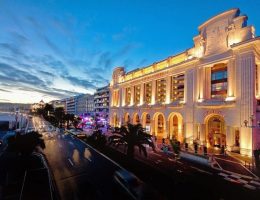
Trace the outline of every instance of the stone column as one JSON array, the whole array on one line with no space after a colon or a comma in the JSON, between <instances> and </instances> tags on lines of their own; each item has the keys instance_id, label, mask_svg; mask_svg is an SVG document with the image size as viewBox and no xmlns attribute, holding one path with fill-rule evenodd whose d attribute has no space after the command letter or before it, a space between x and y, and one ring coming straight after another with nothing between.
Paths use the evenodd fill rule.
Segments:
<instances>
[{"instance_id":1,"label":"stone column","mask_svg":"<svg viewBox=\"0 0 260 200\"><path fill-rule=\"evenodd\" d=\"M156 80L153 80L152 83L152 92L151 103L152 105L156 103Z\"/></svg>"},{"instance_id":2,"label":"stone column","mask_svg":"<svg viewBox=\"0 0 260 200\"><path fill-rule=\"evenodd\" d=\"M171 81L172 77L171 76L167 76L169 77L166 77L166 104L169 104L171 101Z\"/></svg>"},{"instance_id":3,"label":"stone column","mask_svg":"<svg viewBox=\"0 0 260 200\"><path fill-rule=\"evenodd\" d=\"M234 59L230 59L227 65L228 84L228 88L227 95L229 97L234 97L235 95L235 61Z\"/></svg>"},{"instance_id":4,"label":"stone column","mask_svg":"<svg viewBox=\"0 0 260 200\"><path fill-rule=\"evenodd\" d=\"M259 64L255 67L257 67L257 74L258 80L257 78L258 88L257 95L260 99L260 64Z\"/></svg>"},{"instance_id":5,"label":"stone column","mask_svg":"<svg viewBox=\"0 0 260 200\"><path fill-rule=\"evenodd\" d=\"M239 69L237 75L241 76L239 81L237 81L237 85L240 85L240 120L241 118L240 124L244 126L244 120L248 120L251 126L250 116L252 115L256 116L256 111L255 104L256 106L255 97L255 84L255 57L253 52L248 52L241 55L238 59L238 67ZM246 155L252 155L252 147L253 149L255 145L254 143L256 135L256 129L254 129L247 127L242 127L241 130L241 134L240 153ZM251 124L254 125L256 124Z\"/></svg>"},{"instance_id":6,"label":"stone column","mask_svg":"<svg viewBox=\"0 0 260 200\"><path fill-rule=\"evenodd\" d=\"M121 88L121 105L122 107L125 106L125 88L123 88L125 87Z\"/></svg>"},{"instance_id":7,"label":"stone column","mask_svg":"<svg viewBox=\"0 0 260 200\"><path fill-rule=\"evenodd\" d=\"M206 67L204 73L204 98L207 99L211 99L211 67Z\"/></svg>"},{"instance_id":8,"label":"stone column","mask_svg":"<svg viewBox=\"0 0 260 200\"><path fill-rule=\"evenodd\" d=\"M206 140L208 140L206 134L206 124L199 124L200 130L200 141L202 141L202 143L206 143L206 145L208 141Z\"/></svg>"},{"instance_id":9,"label":"stone column","mask_svg":"<svg viewBox=\"0 0 260 200\"><path fill-rule=\"evenodd\" d=\"M167 120L164 120L163 134L163 138L168 138L168 129Z\"/></svg>"},{"instance_id":10,"label":"stone column","mask_svg":"<svg viewBox=\"0 0 260 200\"><path fill-rule=\"evenodd\" d=\"M144 103L144 83L141 83L140 90L140 105L143 105Z\"/></svg>"},{"instance_id":11,"label":"stone column","mask_svg":"<svg viewBox=\"0 0 260 200\"><path fill-rule=\"evenodd\" d=\"M200 67L198 71L199 71L198 76L199 74L198 78L199 76L198 80L199 94L199 99L202 100L205 98L204 90L204 86L205 80L204 82L205 76L205 69L204 67Z\"/></svg>"},{"instance_id":12,"label":"stone column","mask_svg":"<svg viewBox=\"0 0 260 200\"><path fill-rule=\"evenodd\" d=\"M231 151L231 149L234 144L234 131L233 127L229 126L226 126L226 142L227 150L230 151Z\"/></svg>"},{"instance_id":13,"label":"stone column","mask_svg":"<svg viewBox=\"0 0 260 200\"><path fill-rule=\"evenodd\" d=\"M131 100L130 105L134 105L134 95L135 97L134 92L134 86L131 86Z\"/></svg>"}]
</instances>

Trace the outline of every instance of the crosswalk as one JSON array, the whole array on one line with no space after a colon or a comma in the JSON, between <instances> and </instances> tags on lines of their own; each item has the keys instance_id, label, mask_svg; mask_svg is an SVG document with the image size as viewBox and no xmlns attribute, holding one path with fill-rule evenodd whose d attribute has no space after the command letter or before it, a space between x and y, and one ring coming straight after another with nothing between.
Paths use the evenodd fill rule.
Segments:
<instances>
[{"instance_id":1,"label":"crosswalk","mask_svg":"<svg viewBox=\"0 0 260 200\"><path fill-rule=\"evenodd\" d=\"M260 180L256 180L248 177L249 178L235 174L229 173L228 173L221 172L217 174L222 177L226 180L231 182L236 183L243 185L243 187L253 190L260 190Z\"/></svg>"}]
</instances>

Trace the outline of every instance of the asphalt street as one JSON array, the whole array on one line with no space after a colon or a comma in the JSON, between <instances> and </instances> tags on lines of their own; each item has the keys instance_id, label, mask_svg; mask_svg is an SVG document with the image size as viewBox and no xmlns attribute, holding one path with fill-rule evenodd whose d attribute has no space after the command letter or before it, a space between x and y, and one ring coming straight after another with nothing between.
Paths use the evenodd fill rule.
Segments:
<instances>
[{"instance_id":1,"label":"asphalt street","mask_svg":"<svg viewBox=\"0 0 260 200\"><path fill-rule=\"evenodd\" d=\"M46 147L44 151L50 167L54 176L61 199L67 200L72 199L128 199L128 197L125 193L114 180L114 173L121 168L115 163L102 155L83 142L75 138L69 134L59 133L55 131L43 131ZM37 127L43 126L49 128L48 124L40 118L34 118L34 122Z\"/></svg>"},{"instance_id":2,"label":"asphalt street","mask_svg":"<svg viewBox=\"0 0 260 200\"><path fill-rule=\"evenodd\" d=\"M101 154L85 143L70 134L60 133L51 129L49 125L40 118L34 118L33 120L35 127L45 127L41 132L44 136L46 147L44 152L54 176L61 198L62 199L130 199L114 180L114 173L121 168L120 166ZM193 197L190 199L243 199L247 197L250 199L258 199L259 195L259 191L252 191L237 182L232 181L229 177L210 171L204 170L200 167L189 166L189 163L184 163L179 161L175 162L167 157L161 155L161 153L150 153L148 159L137 156L137 160L141 159L145 163L159 169L157 170L151 170L140 163L140 166L131 168L129 165L125 166L131 170L136 174L144 181L158 190L168 197L175 197L178 199L182 197ZM157 173L162 170L163 174Z\"/></svg>"}]
</instances>

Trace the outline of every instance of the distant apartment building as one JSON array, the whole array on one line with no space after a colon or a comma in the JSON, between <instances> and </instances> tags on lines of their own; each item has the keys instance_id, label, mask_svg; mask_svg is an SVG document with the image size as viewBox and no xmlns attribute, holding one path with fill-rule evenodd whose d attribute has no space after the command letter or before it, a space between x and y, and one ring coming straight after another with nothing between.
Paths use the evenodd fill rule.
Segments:
<instances>
[{"instance_id":1,"label":"distant apartment building","mask_svg":"<svg viewBox=\"0 0 260 200\"><path fill-rule=\"evenodd\" d=\"M94 115L94 110L95 112L94 105L94 95L89 95L86 99L86 113L90 115Z\"/></svg>"},{"instance_id":2,"label":"distant apartment building","mask_svg":"<svg viewBox=\"0 0 260 200\"><path fill-rule=\"evenodd\" d=\"M70 97L66 99L66 108L65 112L69 113L70 114L76 114L76 97Z\"/></svg>"},{"instance_id":3,"label":"distant apartment building","mask_svg":"<svg viewBox=\"0 0 260 200\"><path fill-rule=\"evenodd\" d=\"M76 112L77 115L81 115L85 114L89 115L93 115L94 111L94 96L90 94L84 94L76 96L75 100Z\"/></svg>"},{"instance_id":4,"label":"distant apartment building","mask_svg":"<svg viewBox=\"0 0 260 200\"><path fill-rule=\"evenodd\" d=\"M101 117L108 118L109 112L109 86L104 86L106 87L98 88L94 94L94 105L95 113L96 115Z\"/></svg>"},{"instance_id":5,"label":"distant apartment building","mask_svg":"<svg viewBox=\"0 0 260 200\"><path fill-rule=\"evenodd\" d=\"M0 103L0 112L16 112L16 111L24 113L28 113L30 111L31 105L32 104L27 104L11 103Z\"/></svg>"}]
</instances>

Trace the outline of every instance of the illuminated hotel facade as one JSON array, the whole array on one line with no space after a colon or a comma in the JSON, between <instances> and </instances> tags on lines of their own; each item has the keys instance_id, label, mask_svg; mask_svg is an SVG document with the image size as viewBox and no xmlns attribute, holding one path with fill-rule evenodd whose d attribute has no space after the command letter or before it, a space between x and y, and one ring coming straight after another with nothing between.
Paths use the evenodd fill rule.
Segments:
<instances>
[{"instance_id":1,"label":"illuminated hotel facade","mask_svg":"<svg viewBox=\"0 0 260 200\"><path fill-rule=\"evenodd\" d=\"M199 26L199 35L193 37L195 46L177 55L171 56L164 60L155 63L149 66L126 73L123 67L114 68L112 80L110 84L110 125L119 126L130 122L135 124L139 123L160 141L161 138L170 139L175 138L182 142L191 143L195 141L208 147L217 147L226 146L228 151L234 151L246 155L252 155L252 149L260 148L260 107L260 38L255 36L254 26L247 26L247 16L241 15L239 9L232 9L214 17Z\"/></svg>"}]
</instances>

